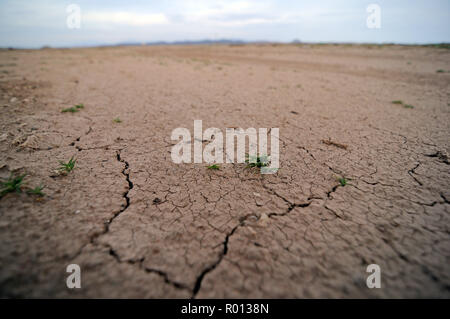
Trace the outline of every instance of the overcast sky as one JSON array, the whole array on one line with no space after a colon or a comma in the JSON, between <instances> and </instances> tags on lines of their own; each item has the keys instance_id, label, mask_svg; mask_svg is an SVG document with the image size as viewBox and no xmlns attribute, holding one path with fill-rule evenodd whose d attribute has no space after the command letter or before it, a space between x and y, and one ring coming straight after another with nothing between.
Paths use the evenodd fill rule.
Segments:
<instances>
[{"instance_id":1,"label":"overcast sky","mask_svg":"<svg viewBox=\"0 0 450 319\"><path fill-rule=\"evenodd\" d=\"M111 0L81 0L77 1L51 0L0 0L0 47L76 46L85 45L114 44L125 42L145 42L214 39L238 39L250 41L261 40L287 42L297 39L306 42L374 42L425 43L450 42L450 0L386 0L382 1L346 0L199 0L169 0L149 1L129 0L125 1ZM381 7L381 29L368 29L366 22L368 15L365 8L373 2ZM70 29L67 25L67 6L73 3L81 8L81 29Z\"/></svg>"}]
</instances>

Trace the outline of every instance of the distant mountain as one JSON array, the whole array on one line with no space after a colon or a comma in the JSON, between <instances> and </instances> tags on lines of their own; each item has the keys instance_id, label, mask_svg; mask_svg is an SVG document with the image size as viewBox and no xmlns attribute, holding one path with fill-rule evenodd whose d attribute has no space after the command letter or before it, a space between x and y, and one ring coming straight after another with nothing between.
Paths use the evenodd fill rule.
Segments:
<instances>
[{"instance_id":1,"label":"distant mountain","mask_svg":"<svg viewBox=\"0 0 450 319\"><path fill-rule=\"evenodd\" d=\"M119 46L129 46L150 45L148 46L157 45L194 45L217 44L242 44L249 43L241 40L225 39L220 39L218 40L196 40L192 41L188 40L180 41L168 42L164 41L148 42L125 42L117 44Z\"/></svg>"}]
</instances>

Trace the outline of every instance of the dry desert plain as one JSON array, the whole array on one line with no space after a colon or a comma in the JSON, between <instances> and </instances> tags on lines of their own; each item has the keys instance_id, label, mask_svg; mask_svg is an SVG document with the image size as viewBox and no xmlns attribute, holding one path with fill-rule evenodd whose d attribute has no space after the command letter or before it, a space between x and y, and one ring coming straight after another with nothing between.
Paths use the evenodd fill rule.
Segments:
<instances>
[{"instance_id":1,"label":"dry desert plain","mask_svg":"<svg viewBox=\"0 0 450 319\"><path fill-rule=\"evenodd\" d=\"M443 48L385 45L263 45L150 46L0 51L0 176L3 181L26 173L20 192L5 193L0 200L0 297L236 298L450 297L450 175L448 154L450 149L450 50ZM202 119L204 127L280 128L280 170L274 175L264 175L244 164L220 164L220 170L207 169L207 164L176 164L171 161L172 129L183 126L192 132L194 119ZM81 289L66 288L66 266L75 263L81 266ZM381 289L369 289L366 285L368 264L379 264L381 271ZM75 168L67 174L58 173L59 161L67 161L73 156L76 160ZM44 196L27 193L42 184ZM83 103L74 113L60 111Z\"/></svg>"}]
</instances>

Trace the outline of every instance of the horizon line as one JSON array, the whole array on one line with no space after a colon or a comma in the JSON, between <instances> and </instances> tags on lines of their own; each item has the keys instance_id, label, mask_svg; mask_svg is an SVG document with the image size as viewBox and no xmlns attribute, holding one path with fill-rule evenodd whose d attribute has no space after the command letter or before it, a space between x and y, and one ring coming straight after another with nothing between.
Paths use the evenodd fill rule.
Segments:
<instances>
[{"instance_id":1,"label":"horizon line","mask_svg":"<svg viewBox=\"0 0 450 319\"><path fill-rule=\"evenodd\" d=\"M450 49L450 42L369 42L347 41L306 41L304 42L297 39L290 41L253 40L227 39L215 39L217 40L205 39L199 40L188 40L166 41L162 40L145 42L135 41L120 42L112 44L87 44L63 46L53 46L49 45L35 46L0 46L0 50L29 50L52 49L90 48L103 47L137 46L161 46L184 45L209 45L213 44L244 45L265 44L269 45L273 44L282 45L361 45L376 45L380 46L385 45L412 46L432 46Z\"/></svg>"}]
</instances>

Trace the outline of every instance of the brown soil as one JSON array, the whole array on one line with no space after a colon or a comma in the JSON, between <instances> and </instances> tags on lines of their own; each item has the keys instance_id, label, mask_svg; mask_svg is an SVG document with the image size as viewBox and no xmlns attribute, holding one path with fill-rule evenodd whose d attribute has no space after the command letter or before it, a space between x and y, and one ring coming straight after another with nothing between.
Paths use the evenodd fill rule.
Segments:
<instances>
[{"instance_id":1,"label":"brown soil","mask_svg":"<svg viewBox=\"0 0 450 319\"><path fill-rule=\"evenodd\" d=\"M438 69L450 70L450 51L444 49L390 46L316 46L272 45L222 46L120 47L83 49L50 49L31 51L0 51L0 178L5 179L11 174L28 173L23 189L44 184L46 196L10 193L0 199L0 297L242 297L246 298L349 297L450 297L450 174L448 156L450 149L450 73L436 73ZM174 164L171 160L171 131L178 126L193 129L193 120L202 119L204 127L280 128L281 169L274 175L262 175L242 164L223 164L219 171L206 169L207 164ZM81 265L82 289L69 290L66 286L66 265L74 263ZM366 267L373 262L381 266L382 289L368 289ZM66 161L75 155L77 167L67 175L54 174L60 160ZM83 102L85 108L74 114L61 113L61 109ZM415 108L391 103L399 99ZM342 176L348 181L344 187L337 180ZM118 116L123 123L112 122Z\"/></svg>"}]
</instances>

